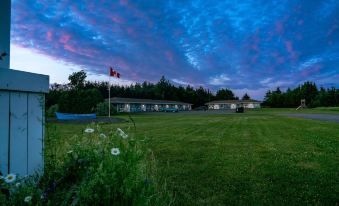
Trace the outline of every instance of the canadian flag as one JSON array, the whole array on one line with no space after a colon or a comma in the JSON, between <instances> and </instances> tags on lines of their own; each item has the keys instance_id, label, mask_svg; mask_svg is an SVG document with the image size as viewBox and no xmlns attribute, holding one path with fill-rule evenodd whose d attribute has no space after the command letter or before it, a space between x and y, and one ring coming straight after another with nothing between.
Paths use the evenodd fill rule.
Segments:
<instances>
[{"instance_id":1,"label":"canadian flag","mask_svg":"<svg viewBox=\"0 0 339 206\"><path fill-rule=\"evenodd\" d=\"M114 68L110 67L110 71L109 74L110 76L120 78L120 73L119 73L116 71L112 69Z\"/></svg>"}]
</instances>

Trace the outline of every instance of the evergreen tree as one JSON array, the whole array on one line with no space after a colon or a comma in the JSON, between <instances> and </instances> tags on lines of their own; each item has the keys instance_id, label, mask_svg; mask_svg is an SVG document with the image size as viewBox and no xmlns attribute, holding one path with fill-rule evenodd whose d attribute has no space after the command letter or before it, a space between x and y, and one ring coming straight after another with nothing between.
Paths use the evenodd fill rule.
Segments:
<instances>
[{"instance_id":1,"label":"evergreen tree","mask_svg":"<svg viewBox=\"0 0 339 206\"><path fill-rule=\"evenodd\" d=\"M235 99L235 95L234 94L231 90L227 89L221 89L217 91L216 96L216 100L233 100Z\"/></svg>"},{"instance_id":2,"label":"evergreen tree","mask_svg":"<svg viewBox=\"0 0 339 206\"><path fill-rule=\"evenodd\" d=\"M250 100L251 99L249 95L248 95L246 92L242 98L242 100Z\"/></svg>"}]
</instances>

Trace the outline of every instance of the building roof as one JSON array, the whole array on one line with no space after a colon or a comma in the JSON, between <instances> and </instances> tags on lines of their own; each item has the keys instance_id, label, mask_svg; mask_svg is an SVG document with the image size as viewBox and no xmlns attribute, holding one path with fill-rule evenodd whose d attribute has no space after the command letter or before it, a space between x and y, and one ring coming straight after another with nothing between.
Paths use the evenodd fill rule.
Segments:
<instances>
[{"instance_id":1,"label":"building roof","mask_svg":"<svg viewBox=\"0 0 339 206\"><path fill-rule=\"evenodd\" d=\"M207 105L210 104L229 104L236 103L234 104L245 103L261 103L260 101L254 100L217 100L213 101L206 103Z\"/></svg>"},{"instance_id":2,"label":"building roof","mask_svg":"<svg viewBox=\"0 0 339 206\"><path fill-rule=\"evenodd\" d=\"M176 104L187 105L191 105L193 104L176 101L166 100L160 100L146 99L128 98L114 97L112 98L111 99L111 103L135 103L152 104Z\"/></svg>"}]
</instances>

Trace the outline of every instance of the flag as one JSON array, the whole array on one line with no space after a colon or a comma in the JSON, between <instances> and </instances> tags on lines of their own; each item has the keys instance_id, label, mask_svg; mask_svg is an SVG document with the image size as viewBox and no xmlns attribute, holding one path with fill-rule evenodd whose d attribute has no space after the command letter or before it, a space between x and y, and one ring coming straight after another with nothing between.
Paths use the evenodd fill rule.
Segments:
<instances>
[{"instance_id":1,"label":"flag","mask_svg":"<svg viewBox=\"0 0 339 206\"><path fill-rule=\"evenodd\" d=\"M114 68L110 67L110 71L109 74L110 76L120 78L120 73L119 73L116 71L112 69Z\"/></svg>"}]
</instances>

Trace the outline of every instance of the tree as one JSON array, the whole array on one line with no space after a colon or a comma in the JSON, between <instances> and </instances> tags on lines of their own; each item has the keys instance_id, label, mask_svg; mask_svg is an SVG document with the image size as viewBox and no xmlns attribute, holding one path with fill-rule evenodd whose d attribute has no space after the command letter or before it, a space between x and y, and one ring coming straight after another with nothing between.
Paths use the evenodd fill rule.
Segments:
<instances>
[{"instance_id":1,"label":"tree","mask_svg":"<svg viewBox=\"0 0 339 206\"><path fill-rule=\"evenodd\" d=\"M268 90L265 95L263 103L263 106L272 107L272 92L269 90Z\"/></svg>"},{"instance_id":2,"label":"tree","mask_svg":"<svg viewBox=\"0 0 339 206\"><path fill-rule=\"evenodd\" d=\"M242 100L250 100L251 99L249 95L248 95L246 92L242 98Z\"/></svg>"},{"instance_id":3,"label":"tree","mask_svg":"<svg viewBox=\"0 0 339 206\"><path fill-rule=\"evenodd\" d=\"M316 98L316 97L318 94L318 90L315 84L315 83L307 81L307 82L304 83L300 88L301 99L305 99L306 101L306 105L310 106Z\"/></svg>"},{"instance_id":4,"label":"tree","mask_svg":"<svg viewBox=\"0 0 339 206\"><path fill-rule=\"evenodd\" d=\"M209 101L209 92L202 87L201 86L197 89L196 90L196 98L195 105L198 106L202 106L207 102Z\"/></svg>"},{"instance_id":5,"label":"tree","mask_svg":"<svg viewBox=\"0 0 339 206\"><path fill-rule=\"evenodd\" d=\"M221 89L217 91L216 95L216 99L219 100L232 100L236 99L236 98L234 94L231 90L227 89Z\"/></svg>"},{"instance_id":6,"label":"tree","mask_svg":"<svg viewBox=\"0 0 339 206\"><path fill-rule=\"evenodd\" d=\"M68 78L68 79L70 82L70 84L72 88L76 88L79 89L84 87L85 83L85 78L86 80L87 75L85 71L82 70L78 72L73 72Z\"/></svg>"},{"instance_id":7,"label":"tree","mask_svg":"<svg viewBox=\"0 0 339 206\"><path fill-rule=\"evenodd\" d=\"M79 114L88 113L94 112L97 104L103 101L103 100L102 96L99 90L94 88L95 89L82 90L74 89L67 91L64 92L61 96L59 100L59 110L60 112L71 113L75 113Z\"/></svg>"},{"instance_id":8,"label":"tree","mask_svg":"<svg viewBox=\"0 0 339 206\"><path fill-rule=\"evenodd\" d=\"M156 83L157 92L157 96L161 98L160 99L164 100L168 98L166 98L170 92L170 87L172 86L169 81L170 80L167 80L163 75L157 84Z\"/></svg>"}]
</instances>

